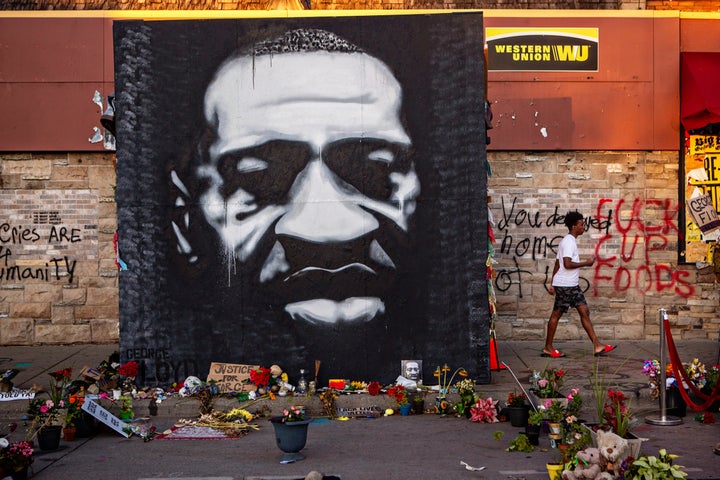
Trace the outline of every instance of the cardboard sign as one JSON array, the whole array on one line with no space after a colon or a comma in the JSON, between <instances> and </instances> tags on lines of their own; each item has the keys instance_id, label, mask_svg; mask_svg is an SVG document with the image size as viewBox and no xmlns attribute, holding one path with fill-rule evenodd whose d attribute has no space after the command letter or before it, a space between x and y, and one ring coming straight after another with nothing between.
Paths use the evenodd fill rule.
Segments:
<instances>
[{"instance_id":1,"label":"cardboard sign","mask_svg":"<svg viewBox=\"0 0 720 480\"><path fill-rule=\"evenodd\" d=\"M93 400L98 396L86 396L81 410L85 411L103 423L122 435L127 438L130 434L125 431L129 428L129 426Z\"/></svg>"},{"instance_id":2,"label":"cardboard sign","mask_svg":"<svg viewBox=\"0 0 720 480\"><path fill-rule=\"evenodd\" d=\"M716 230L720 229L720 220L715 209L711 196L708 194L691 198L686 201L688 211L692 219L697 225L703 234L705 235Z\"/></svg>"},{"instance_id":3,"label":"cardboard sign","mask_svg":"<svg viewBox=\"0 0 720 480\"><path fill-rule=\"evenodd\" d=\"M214 381L219 393L240 392L249 390L251 386L245 381L249 379L251 370L259 368L257 365L233 364L227 363L212 362L210 368L206 382Z\"/></svg>"}]
</instances>

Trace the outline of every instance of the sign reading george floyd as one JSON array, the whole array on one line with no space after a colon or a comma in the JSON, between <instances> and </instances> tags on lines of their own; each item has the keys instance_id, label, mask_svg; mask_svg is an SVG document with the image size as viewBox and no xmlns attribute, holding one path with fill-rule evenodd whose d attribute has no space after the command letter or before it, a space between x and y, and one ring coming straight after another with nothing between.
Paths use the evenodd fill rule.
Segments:
<instances>
[{"instance_id":1,"label":"sign reading george floyd","mask_svg":"<svg viewBox=\"0 0 720 480\"><path fill-rule=\"evenodd\" d=\"M219 393L240 392L247 390L248 384L247 380L250 378L250 371L260 367L256 365L234 364L226 363L212 362L210 368L207 378L207 383L214 382L218 389Z\"/></svg>"},{"instance_id":2,"label":"sign reading george floyd","mask_svg":"<svg viewBox=\"0 0 720 480\"><path fill-rule=\"evenodd\" d=\"M716 230L720 229L720 219L719 219L712 200L711 195L707 194L694 197L687 200L686 203L692 220L696 223L703 234L706 235Z\"/></svg>"},{"instance_id":3,"label":"sign reading george floyd","mask_svg":"<svg viewBox=\"0 0 720 480\"><path fill-rule=\"evenodd\" d=\"M568 28L536 27L529 28L515 27L487 27L486 32L486 41L488 48L488 71L598 71L599 28Z\"/></svg>"}]
</instances>

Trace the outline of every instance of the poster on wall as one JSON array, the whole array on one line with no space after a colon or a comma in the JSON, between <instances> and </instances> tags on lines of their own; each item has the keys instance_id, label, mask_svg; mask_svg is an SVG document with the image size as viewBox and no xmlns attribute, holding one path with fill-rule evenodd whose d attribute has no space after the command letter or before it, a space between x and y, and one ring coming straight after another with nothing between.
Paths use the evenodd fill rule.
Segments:
<instances>
[{"instance_id":1,"label":"poster on wall","mask_svg":"<svg viewBox=\"0 0 720 480\"><path fill-rule=\"evenodd\" d=\"M685 231L685 246L684 253L686 262L709 262L707 241L717 241L718 230L713 223L713 219L706 215L697 218L697 212L705 210L720 211L720 137L715 135L689 135L687 141L684 160L686 214ZM709 201L699 202L699 198L704 198Z\"/></svg>"},{"instance_id":2,"label":"poster on wall","mask_svg":"<svg viewBox=\"0 0 720 480\"><path fill-rule=\"evenodd\" d=\"M120 343L122 360L140 363L139 383L150 385L180 380L191 374L205 379L211 362L282 367L293 383L302 368L324 386L331 377L392 382L402 359L422 357L427 379L440 363L465 368L480 382L489 382L488 342L489 320L486 278L487 224L482 13L384 16L361 17L198 20L152 22L117 20L114 24L119 242L128 269L120 274Z\"/></svg>"}]
</instances>

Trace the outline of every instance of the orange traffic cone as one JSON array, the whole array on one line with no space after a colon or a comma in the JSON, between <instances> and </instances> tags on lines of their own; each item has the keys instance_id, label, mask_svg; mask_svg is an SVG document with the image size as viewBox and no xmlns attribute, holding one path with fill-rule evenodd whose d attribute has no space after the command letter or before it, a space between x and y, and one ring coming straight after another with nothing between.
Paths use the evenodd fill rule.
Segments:
<instances>
[{"instance_id":1,"label":"orange traffic cone","mask_svg":"<svg viewBox=\"0 0 720 480\"><path fill-rule=\"evenodd\" d=\"M505 366L500 364L499 356L497 350L496 339L494 335L491 335L490 340L490 369L494 371L506 369Z\"/></svg>"}]
</instances>

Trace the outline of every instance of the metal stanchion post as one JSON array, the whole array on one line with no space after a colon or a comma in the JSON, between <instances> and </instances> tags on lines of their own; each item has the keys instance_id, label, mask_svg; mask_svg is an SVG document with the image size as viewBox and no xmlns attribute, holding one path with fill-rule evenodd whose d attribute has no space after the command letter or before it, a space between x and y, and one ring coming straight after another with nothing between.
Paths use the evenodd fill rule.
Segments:
<instances>
[{"instance_id":1,"label":"metal stanchion post","mask_svg":"<svg viewBox=\"0 0 720 480\"><path fill-rule=\"evenodd\" d=\"M682 419L678 417L666 415L666 398L665 343L664 321L668 319L667 309L659 309L660 331L660 349L659 354L660 376L660 382L658 386L660 402L660 416L649 416L645 418L646 423L654 425L669 426L674 425L678 425L683 423Z\"/></svg>"}]
</instances>

